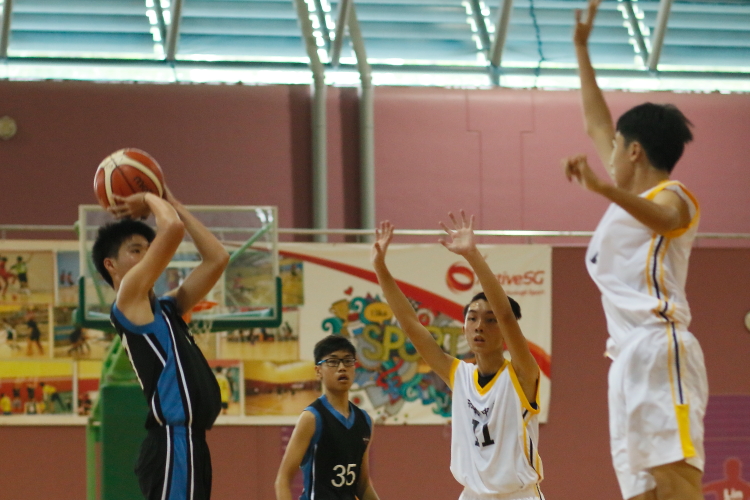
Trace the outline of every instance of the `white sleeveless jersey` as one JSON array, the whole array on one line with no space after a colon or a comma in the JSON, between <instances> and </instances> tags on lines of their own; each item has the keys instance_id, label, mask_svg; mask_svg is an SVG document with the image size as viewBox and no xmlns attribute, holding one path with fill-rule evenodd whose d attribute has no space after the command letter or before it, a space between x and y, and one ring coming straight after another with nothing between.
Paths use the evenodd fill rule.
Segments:
<instances>
[{"instance_id":1,"label":"white sleeveless jersey","mask_svg":"<svg viewBox=\"0 0 750 500\"><path fill-rule=\"evenodd\" d=\"M657 326L662 330L670 321L685 329L689 326L691 315L685 292L689 257L700 217L699 204L692 194L678 181L665 181L640 196L651 199L664 189L674 191L688 204L691 220L688 227L662 235L657 234L638 221L617 204L611 204L599 224L589 245L586 256L586 263L589 274L600 290L609 333L608 350L614 354L627 342L633 329Z\"/></svg>"},{"instance_id":2,"label":"white sleeveless jersey","mask_svg":"<svg viewBox=\"0 0 750 500\"><path fill-rule=\"evenodd\" d=\"M456 359L451 367L450 380L452 391L452 421L451 470L456 480L475 495L508 495L532 488L538 493L537 485L543 478L542 463L537 450L538 438L538 393L535 401L537 409L533 408L524 395L511 364L508 360L489 383L484 388L478 385L478 370L476 366Z\"/></svg>"}]
</instances>

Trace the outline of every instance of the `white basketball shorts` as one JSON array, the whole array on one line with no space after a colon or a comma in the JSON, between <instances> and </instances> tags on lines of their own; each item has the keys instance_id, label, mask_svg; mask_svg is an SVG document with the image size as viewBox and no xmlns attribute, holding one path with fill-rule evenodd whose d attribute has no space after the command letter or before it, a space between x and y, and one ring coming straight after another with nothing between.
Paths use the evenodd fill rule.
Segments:
<instances>
[{"instance_id":1,"label":"white basketball shorts","mask_svg":"<svg viewBox=\"0 0 750 500\"><path fill-rule=\"evenodd\" d=\"M703 353L697 339L689 332L669 322L663 329L634 330L632 340L618 351L609 371L609 403L611 450L615 470L624 500L656 488L656 483L649 470L653 467L683 460L703 471L705 459L703 443L704 429L703 420L708 399L708 387Z\"/></svg>"},{"instance_id":2,"label":"white basketball shorts","mask_svg":"<svg viewBox=\"0 0 750 500\"><path fill-rule=\"evenodd\" d=\"M518 492L510 494L479 494L468 489L464 489L458 500L544 500L544 497L538 485L534 485Z\"/></svg>"}]
</instances>

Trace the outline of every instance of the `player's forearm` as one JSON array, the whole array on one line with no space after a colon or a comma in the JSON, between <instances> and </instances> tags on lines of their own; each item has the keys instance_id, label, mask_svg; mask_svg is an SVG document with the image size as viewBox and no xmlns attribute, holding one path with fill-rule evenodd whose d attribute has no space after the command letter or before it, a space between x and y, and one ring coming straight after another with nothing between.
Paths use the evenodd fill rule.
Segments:
<instances>
[{"instance_id":1,"label":"player's forearm","mask_svg":"<svg viewBox=\"0 0 750 500\"><path fill-rule=\"evenodd\" d=\"M490 305L496 317L501 324L508 321L516 321L509 301L507 295L484 258L478 249L476 248L464 256L474 271L480 283Z\"/></svg>"},{"instance_id":2,"label":"player's forearm","mask_svg":"<svg viewBox=\"0 0 750 500\"><path fill-rule=\"evenodd\" d=\"M276 500L293 500L293 496L291 490L291 478L288 478L280 474L278 475L274 484L275 490Z\"/></svg>"},{"instance_id":3,"label":"player's forearm","mask_svg":"<svg viewBox=\"0 0 750 500\"><path fill-rule=\"evenodd\" d=\"M612 118L602 92L597 83L595 72L590 59L588 48L586 45L576 45L576 52L578 63L584 119L585 130L589 136L593 137L600 131L610 132L613 129Z\"/></svg>"},{"instance_id":4,"label":"player's forearm","mask_svg":"<svg viewBox=\"0 0 750 500\"><path fill-rule=\"evenodd\" d=\"M596 189L597 192L611 201L617 204L637 220L658 234L665 234L669 232L680 228L681 224L680 215L678 211L671 207L660 205L649 199L636 195L610 184L603 184Z\"/></svg>"},{"instance_id":5,"label":"player's forearm","mask_svg":"<svg viewBox=\"0 0 750 500\"><path fill-rule=\"evenodd\" d=\"M403 330L421 356L429 363L433 356L444 356L443 351L429 332L421 323L411 303L400 288L385 264L375 264L375 269L382 291L387 302Z\"/></svg>"},{"instance_id":6,"label":"player's forearm","mask_svg":"<svg viewBox=\"0 0 750 500\"><path fill-rule=\"evenodd\" d=\"M464 256L469 264L470 264L478 279L501 329L505 343L518 370L521 377L534 381L538 375L538 366L530 351L527 340L521 331L507 295L479 250L475 249Z\"/></svg>"},{"instance_id":7,"label":"player's forearm","mask_svg":"<svg viewBox=\"0 0 750 500\"><path fill-rule=\"evenodd\" d=\"M414 309L409 301L396 282L389 270L385 264L375 264L374 268L386 301L404 330L411 330L410 326L421 325Z\"/></svg>"},{"instance_id":8,"label":"player's forearm","mask_svg":"<svg viewBox=\"0 0 750 500\"><path fill-rule=\"evenodd\" d=\"M174 232L175 236L179 236L179 240L182 240L185 227L174 207L161 198L151 193L144 193L143 197L143 201L155 217L156 225L160 235L164 236L168 233Z\"/></svg>"},{"instance_id":9,"label":"player's forearm","mask_svg":"<svg viewBox=\"0 0 750 500\"><path fill-rule=\"evenodd\" d=\"M366 487L362 493L358 493L359 500L380 500L372 485L368 480Z\"/></svg>"},{"instance_id":10,"label":"player's forearm","mask_svg":"<svg viewBox=\"0 0 750 500\"><path fill-rule=\"evenodd\" d=\"M184 224L186 230L191 237L204 263L210 263L220 267L222 272L225 269L229 258L227 251L221 243L206 227L177 200L171 197L170 202Z\"/></svg>"}]
</instances>

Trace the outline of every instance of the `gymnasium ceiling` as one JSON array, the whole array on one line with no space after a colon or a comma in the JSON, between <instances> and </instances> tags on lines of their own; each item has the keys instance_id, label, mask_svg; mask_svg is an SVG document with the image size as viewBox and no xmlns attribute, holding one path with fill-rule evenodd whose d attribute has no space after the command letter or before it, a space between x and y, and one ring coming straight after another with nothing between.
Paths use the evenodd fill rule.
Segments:
<instances>
[{"instance_id":1,"label":"gymnasium ceiling","mask_svg":"<svg viewBox=\"0 0 750 500\"><path fill-rule=\"evenodd\" d=\"M0 0L3 11L0 42L0 78L19 79L55 78L109 80L180 81L218 81L256 83L301 83L311 81L308 58L293 0ZM375 84L429 84L488 87L497 75L503 86L576 87L575 58L571 40L574 8L585 8L585 2L574 0L353 0ZM589 46L604 87L648 90L653 89L750 91L750 0L604 0ZM341 0L306 0L322 63L328 63ZM356 61L347 35L343 43L339 67L327 65L326 78L331 84L357 84ZM506 41L494 54L501 64L494 68L488 61L493 55L493 45L504 2L511 2ZM660 57L648 60L655 43L658 47L657 18L663 3L670 5ZM171 19L176 8L181 14L176 23ZM177 35L170 47L170 30Z\"/></svg>"}]
</instances>

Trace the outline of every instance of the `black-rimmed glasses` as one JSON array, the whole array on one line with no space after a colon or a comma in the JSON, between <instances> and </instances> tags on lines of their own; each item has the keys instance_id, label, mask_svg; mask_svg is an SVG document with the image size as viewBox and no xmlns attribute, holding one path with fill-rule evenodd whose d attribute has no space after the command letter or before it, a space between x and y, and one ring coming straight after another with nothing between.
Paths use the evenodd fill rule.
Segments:
<instances>
[{"instance_id":1,"label":"black-rimmed glasses","mask_svg":"<svg viewBox=\"0 0 750 500\"><path fill-rule=\"evenodd\" d=\"M329 367L333 368L337 368L341 362L346 367L350 367L354 366L356 362L356 358L330 358L324 359L318 362L317 365L320 365L324 364Z\"/></svg>"}]
</instances>

